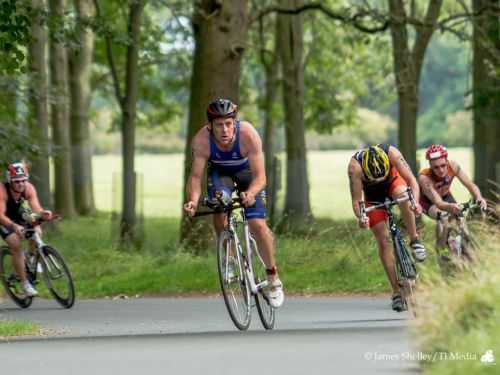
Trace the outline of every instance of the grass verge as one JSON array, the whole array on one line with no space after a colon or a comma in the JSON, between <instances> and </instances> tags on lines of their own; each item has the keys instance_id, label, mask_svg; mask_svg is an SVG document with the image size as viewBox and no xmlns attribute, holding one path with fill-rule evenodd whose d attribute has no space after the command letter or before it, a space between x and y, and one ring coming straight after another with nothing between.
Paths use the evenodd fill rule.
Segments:
<instances>
[{"instance_id":1,"label":"grass verge","mask_svg":"<svg viewBox=\"0 0 500 375\"><path fill-rule=\"evenodd\" d=\"M15 336L32 335L38 334L40 331L40 327L36 324L31 322L19 321L13 321L0 319L0 340L6 338Z\"/></svg>"},{"instance_id":2,"label":"grass verge","mask_svg":"<svg viewBox=\"0 0 500 375\"><path fill-rule=\"evenodd\" d=\"M101 214L92 218L80 218L73 221L61 222L57 232L46 233L45 240L62 252L73 274L78 298L113 296L118 294L135 295L159 295L201 293L219 293L216 267L215 248L205 256L194 256L188 251L179 248L177 238L179 223L178 219L165 219L145 218L146 239L142 250L120 249L112 238L108 215ZM281 277L289 293L309 294L322 293L382 293L388 291L388 283L379 261L375 243L369 231L359 231L353 221L321 219L309 231L299 234L277 235L276 240L277 256Z\"/></svg>"},{"instance_id":3,"label":"grass verge","mask_svg":"<svg viewBox=\"0 0 500 375\"><path fill-rule=\"evenodd\" d=\"M500 233L497 228L483 228L479 235L481 246L478 263L473 268L450 279L444 279L437 273L432 270L426 270L427 279L420 289L418 318L415 322L414 333L419 350L430 354L431 360L422 361L424 372L430 375L454 375L469 374L482 375L499 373L500 359L500 292L500 274L498 270L500 266Z\"/></svg>"}]
</instances>

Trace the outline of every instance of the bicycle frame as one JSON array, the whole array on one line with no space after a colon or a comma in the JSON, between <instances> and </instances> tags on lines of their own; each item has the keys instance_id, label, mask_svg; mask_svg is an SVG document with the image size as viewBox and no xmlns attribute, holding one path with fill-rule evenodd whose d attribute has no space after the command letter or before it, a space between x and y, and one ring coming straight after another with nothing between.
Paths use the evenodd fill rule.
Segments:
<instances>
[{"instance_id":1,"label":"bicycle frame","mask_svg":"<svg viewBox=\"0 0 500 375\"><path fill-rule=\"evenodd\" d=\"M36 246L36 260L38 260L38 257L41 257L46 265L50 268L51 266L51 262L48 262L45 255L42 250L43 247L47 246L47 245L42 239L38 232L33 228L27 228L25 231L25 239L29 241L32 241Z\"/></svg>"},{"instance_id":2,"label":"bicycle frame","mask_svg":"<svg viewBox=\"0 0 500 375\"><path fill-rule=\"evenodd\" d=\"M266 280L258 284L255 283L252 259L252 250L251 241L255 241L250 233L248 223L243 213L241 213L242 220L238 222L237 215L232 212L234 210L228 210L228 230L234 238L237 250L238 261L239 267L246 265L244 270L240 269L241 274L245 273L252 294L257 294L262 289L266 287L268 283ZM241 241L238 236L236 228L239 222L243 224L246 253L244 253ZM256 255L260 257L260 253ZM225 262L229 262L227 258ZM242 259L247 261L245 263ZM226 268L227 270L227 263Z\"/></svg>"},{"instance_id":3,"label":"bicycle frame","mask_svg":"<svg viewBox=\"0 0 500 375\"><path fill-rule=\"evenodd\" d=\"M410 189L408 187L407 192L408 196L392 200L388 199L384 202L365 208L365 202L360 202L361 215L365 218L367 213L373 210L382 208L386 210L388 216L389 226L389 232L390 232L394 250L397 260L396 265L402 268L403 276L413 280L416 276L416 268L412 261L408 262L404 258L398 249L402 248L401 251L407 252L406 246L404 245L404 241L401 237L401 233L397 225L392 211L392 207L398 204L409 200L412 205L416 205Z\"/></svg>"},{"instance_id":4,"label":"bicycle frame","mask_svg":"<svg viewBox=\"0 0 500 375\"><path fill-rule=\"evenodd\" d=\"M448 218L452 218L456 220L458 224L458 242L456 238L455 239L457 245L454 250L456 250L456 254L459 258L462 256L464 240L469 240L470 237L468 232L466 216L471 209L479 207L479 205L470 201L465 203L460 204L461 210L458 215L452 215L446 212L440 212L438 219L438 225L441 225L443 234L446 238L446 244L451 251L449 240L449 235L451 230L450 225L446 226L443 219Z\"/></svg>"}]
</instances>

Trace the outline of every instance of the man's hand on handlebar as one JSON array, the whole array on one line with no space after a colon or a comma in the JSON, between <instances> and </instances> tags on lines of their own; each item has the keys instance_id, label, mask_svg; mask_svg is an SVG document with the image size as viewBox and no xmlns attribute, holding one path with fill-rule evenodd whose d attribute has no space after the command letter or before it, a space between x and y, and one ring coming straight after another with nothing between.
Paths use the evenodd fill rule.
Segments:
<instances>
[{"instance_id":1,"label":"man's hand on handlebar","mask_svg":"<svg viewBox=\"0 0 500 375\"><path fill-rule=\"evenodd\" d=\"M482 211L486 211L487 209L487 203L485 199L481 197L482 198L480 198L476 200L476 204L480 207Z\"/></svg>"},{"instance_id":2,"label":"man's hand on handlebar","mask_svg":"<svg viewBox=\"0 0 500 375\"><path fill-rule=\"evenodd\" d=\"M245 191L247 192L241 192L240 194L240 198L242 202L242 203L245 207L249 207L254 205L256 200L255 195L255 194L249 191Z\"/></svg>"},{"instance_id":3,"label":"man's hand on handlebar","mask_svg":"<svg viewBox=\"0 0 500 375\"><path fill-rule=\"evenodd\" d=\"M365 229L369 229L369 217L365 215L363 217L363 215L359 217L357 221L358 221L358 223L359 227Z\"/></svg>"},{"instance_id":4,"label":"man's hand on handlebar","mask_svg":"<svg viewBox=\"0 0 500 375\"><path fill-rule=\"evenodd\" d=\"M40 212L40 218L44 221L50 221L53 217L53 213L49 210L44 210Z\"/></svg>"},{"instance_id":5,"label":"man's hand on handlebar","mask_svg":"<svg viewBox=\"0 0 500 375\"><path fill-rule=\"evenodd\" d=\"M184 204L184 210L188 216L192 217L195 215L196 211L196 207L197 207L196 203L192 201L189 201Z\"/></svg>"},{"instance_id":6,"label":"man's hand on handlebar","mask_svg":"<svg viewBox=\"0 0 500 375\"><path fill-rule=\"evenodd\" d=\"M14 223L13 224L12 228L16 234L22 238L24 237L25 230L23 226L22 226L18 224Z\"/></svg>"},{"instance_id":7,"label":"man's hand on handlebar","mask_svg":"<svg viewBox=\"0 0 500 375\"><path fill-rule=\"evenodd\" d=\"M448 203L445 208L446 211L456 216L460 215L462 211L462 207L457 203Z\"/></svg>"}]
</instances>

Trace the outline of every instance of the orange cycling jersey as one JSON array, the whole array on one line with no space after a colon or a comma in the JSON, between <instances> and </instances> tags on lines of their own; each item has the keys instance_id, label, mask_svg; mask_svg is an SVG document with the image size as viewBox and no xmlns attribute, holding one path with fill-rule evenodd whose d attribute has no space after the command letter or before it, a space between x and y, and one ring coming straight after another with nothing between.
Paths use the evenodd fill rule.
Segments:
<instances>
[{"instance_id":1,"label":"orange cycling jersey","mask_svg":"<svg viewBox=\"0 0 500 375\"><path fill-rule=\"evenodd\" d=\"M420 174L428 177L432 180L434 188L438 194L442 197L450 193L450 188L454 178L456 174L451 164L452 163L448 163L448 170L447 175L442 178L440 178L433 173L431 168L427 168L420 170Z\"/></svg>"}]
</instances>

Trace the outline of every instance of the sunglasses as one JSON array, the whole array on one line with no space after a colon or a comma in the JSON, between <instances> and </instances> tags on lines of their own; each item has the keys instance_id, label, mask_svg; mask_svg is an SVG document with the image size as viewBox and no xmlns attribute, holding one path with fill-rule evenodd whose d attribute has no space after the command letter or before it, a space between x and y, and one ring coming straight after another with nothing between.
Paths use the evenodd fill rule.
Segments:
<instances>
[{"instance_id":1,"label":"sunglasses","mask_svg":"<svg viewBox=\"0 0 500 375\"><path fill-rule=\"evenodd\" d=\"M12 180L12 183L15 184L23 184L27 182L27 180Z\"/></svg>"},{"instance_id":2,"label":"sunglasses","mask_svg":"<svg viewBox=\"0 0 500 375\"><path fill-rule=\"evenodd\" d=\"M447 166L446 162L445 164L436 165L432 166L432 169L443 169L447 167Z\"/></svg>"}]
</instances>

